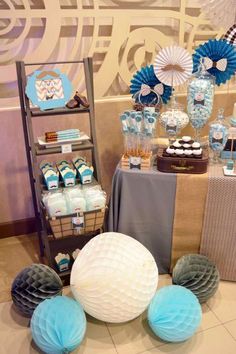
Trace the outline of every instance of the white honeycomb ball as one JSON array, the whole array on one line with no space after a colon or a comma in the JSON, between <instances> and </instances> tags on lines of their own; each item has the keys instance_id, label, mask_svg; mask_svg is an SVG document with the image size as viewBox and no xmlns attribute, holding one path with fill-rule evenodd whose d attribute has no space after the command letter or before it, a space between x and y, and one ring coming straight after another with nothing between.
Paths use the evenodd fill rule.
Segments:
<instances>
[{"instance_id":1,"label":"white honeycomb ball","mask_svg":"<svg viewBox=\"0 0 236 354\"><path fill-rule=\"evenodd\" d=\"M141 243L129 236L120 233L108 232L96 236L85 245L74 262L72 269L70 283L72 292L76 300L80 302L86 312L97 319L108 322L119 323L128 321L133 319L140 315L148 306L156 292L158 281L158 268L152 255Z\"/></svg>"}]
</instances>

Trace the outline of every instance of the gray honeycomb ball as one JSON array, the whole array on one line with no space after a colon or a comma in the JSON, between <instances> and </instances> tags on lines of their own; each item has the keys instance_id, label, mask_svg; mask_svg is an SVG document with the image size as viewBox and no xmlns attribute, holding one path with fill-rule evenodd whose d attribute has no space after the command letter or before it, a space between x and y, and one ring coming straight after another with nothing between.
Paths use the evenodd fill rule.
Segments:
<instances>
[{"instance_id":1,"label":"gray honeycomb ball","mask_svg":"<svg viewBox=\"0 0 236 354\"><path fill-rule=\"evenodd\" d=\"M33 313L38 304L47 299L62 294L62 288L63 286L60 278L54 270L47 266L43 264L32 264L32 265L24 269L18 274L13 282L11 292L13 302L17 308L20 312L27 316L32 316Z\"/></svg>"},{"instance_id":2,"label":"gray honeycomb ball","mask_svg":"<svg viewBox=\"0 0 236 354\"><path fill-rule=\"evenodd\" d=\"M193 292L197 297L200 303L204 303L205 302L214 295L218 288L220 278L219 273L215 264L209 260L206 256L197 254L190 254L182 257L178 260L173 270L172 277L172 283L176 285L180 285L185 287Z\"/></svg>"}]
</instances>

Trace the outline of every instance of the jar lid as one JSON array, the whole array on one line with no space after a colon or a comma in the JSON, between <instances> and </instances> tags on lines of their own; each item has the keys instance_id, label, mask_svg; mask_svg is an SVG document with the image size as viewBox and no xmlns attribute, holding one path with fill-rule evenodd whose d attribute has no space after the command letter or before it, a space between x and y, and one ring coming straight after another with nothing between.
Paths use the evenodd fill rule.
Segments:
<instances>
[{"instance_id":1,"label":"jar lid","mask_svg":"<svg viewBox=\"0 0 236 354\"><path fill-rule=\"evenodd\" d=\"M236 118L231 118L230 121L230 123L232 127L236 127Z\"/></svg>"}]
</instances>

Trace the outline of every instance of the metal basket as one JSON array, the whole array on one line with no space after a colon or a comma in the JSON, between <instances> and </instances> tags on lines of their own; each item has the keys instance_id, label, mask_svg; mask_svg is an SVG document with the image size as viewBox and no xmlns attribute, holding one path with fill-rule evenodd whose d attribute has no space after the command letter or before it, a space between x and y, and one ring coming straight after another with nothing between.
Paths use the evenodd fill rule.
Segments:
<instances>
[{"instance_id":1,"label":"metal basket","mask_svg":"<svg viewBox=\"0 0 236 354\"><path fill-rule=\"evenodd\" d=\"M77 213L63 216L51 217L45 214L46 219L49 223L52 235L55 239L62 238L72 236L77 236L99 231L103 226L105 214L105 208L96 210Z\"/></svg>"}]
</instances>

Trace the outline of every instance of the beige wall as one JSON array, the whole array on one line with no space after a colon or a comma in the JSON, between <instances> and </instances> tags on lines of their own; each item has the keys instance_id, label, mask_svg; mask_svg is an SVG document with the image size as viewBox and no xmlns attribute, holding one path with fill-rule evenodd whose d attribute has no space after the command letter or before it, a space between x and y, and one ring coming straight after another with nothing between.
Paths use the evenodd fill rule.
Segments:
<instances>
[{"instance_id":1,"label":"beige wall","mask_svg":"<svg viewBox=\"0 0 236 354\"><path fill-rule=\"evenodd\" d=\"M0 110L0 117L1 134L0 145L1 157L0 162L1 178L0 189L0 223L15 220L27 218L33 216L33 212L25 151L22 125L19 108L9 110ZM122 111L131 107L130 99L123 99L100 101L96 102L96 115L97 137L103 186L109 195L111 186L112 176L122 153L122 146L123 142L120 128L119 115ZM85 115L77 117L72 115L66 116L36 118L34 126L35 132L35 136L39 136L46 130L63 129L69 127L77 127L83 130L87 131L87 119ZM236 94L216 94L215 99L213 117L219 107L225 107L226 115L232 114L233 104L236 100ZM193 134L192 128L189 125L182 133ZM187 98L181 97L178 99L184 103ZM208 127L205 127L202 133L207 134ZM60 157L56 155L52 155L52 160Z\"/></svg>"}]
</instances>

